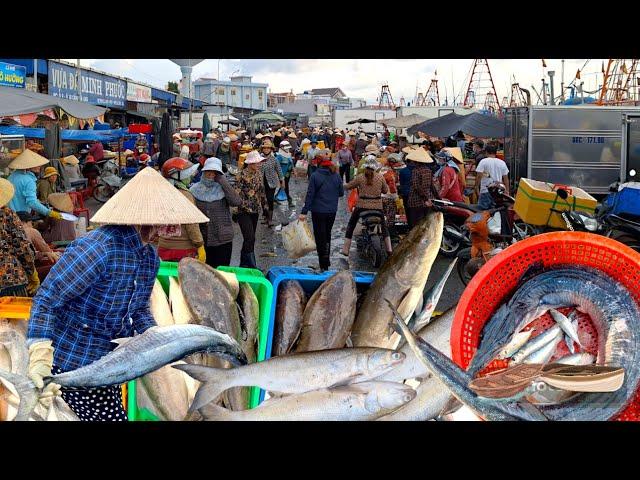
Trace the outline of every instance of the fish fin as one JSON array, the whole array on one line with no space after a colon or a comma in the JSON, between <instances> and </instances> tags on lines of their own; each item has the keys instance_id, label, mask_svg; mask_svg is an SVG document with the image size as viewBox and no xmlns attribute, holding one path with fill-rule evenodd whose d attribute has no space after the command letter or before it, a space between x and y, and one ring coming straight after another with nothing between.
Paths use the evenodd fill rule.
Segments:
<instances>
[{"instance_id":1,"label":"fish fin","mask_svg":"<svg viewBox=\"0 0 640 480\"><path fill-rule=\"evenodd\" d=\"M201 384L201 385L195 395L192 403L187 413L191 413L216 400L221 396L225 389L221 389L218 384L211 382L205 382Z\"/></svg>"},{"instance_id":2,"label":"fish fin","mask_svg":"<svg viewBox=\"0 0 640 480\"><path fill-rule=\"evenodd\" d=\"M351 338L351 336L348 336L346 340L346 347L351 348L353 348L353 342Z\"/></svg>"},{"instance_id":3,"label":"fish fin","mask_svg":"<svg viewBox=\"0 0 640 480\"><path fill-rule=\"evenodd\" d=\"M18 411L13 421L25 421L29 419L38 402L39 391L31 379L26 376L12 373L2 369L0 369L0 379L2 379L2 383L8 382L13 386L19 397Z\"/></svg>"},{"instance_id":4,"label":"fish fin","mask_svg":"<svg viewBox=\"0 0 640 480\"><path fill-rule=\"evenodd\" d=\"M182 421L201 421L205 419L199 411L194 411L192 412L188 412L185 416Z\"/></svg>"},{"instance_id":5,"label":"fish fin","mask_svg":"<svg viewBox=\"0 0 640 480\"><path fill-rule=\"evenodd\" d=\"M245 316L243 311L239 304L236 302L235 304L238 311L241 333L241 337L242 341L246 341L248 337L248 331Z\"/></svg>"},{"instance_id":6,"label":"fish fin","mask_svg":"<svg viewBox=\"0 0 640 480\"><path fill-rule=\"evenodd\" d=\"M358 379L360 376L360 374L354 374L336 383L331 385L326 388L334 388L348 385L352 384L353 381Z\"/></svg>"},{"instance_id":7,"label":"fish fin","mask_svg":"<svg viewBox=\"0 0 640 480\"><path fill-rule=\"evenodd\" d=\"M132 337L121 337L123 338L118 338L111 340L111 343L117 344L114 350L120 348L125 345L134 338Z\"/></svg>"},{"instance_id":8,"label":"fish fin","mask_svg":"<svg viewBox=\"0 0 640 480\"><path fill-rule=\"evenodd\" d=\"M401 301L397 308L398 311L406 323L410 318L413 314L415 310L415 306L422 293L420 289L415 287L411 287L404 296Z\"/></svg>"},{"instance_id":9,"label":"fish fin","mask_svg":"<svg viewBox=\"0 0 640 480\"><path fill-rule=\"evenodd\" d=\"M438 415L438 417L443 417L449 414L453 413L461 408L464 404L454 396L452 395L442 409Z\"/></svg>"}]
</instances>

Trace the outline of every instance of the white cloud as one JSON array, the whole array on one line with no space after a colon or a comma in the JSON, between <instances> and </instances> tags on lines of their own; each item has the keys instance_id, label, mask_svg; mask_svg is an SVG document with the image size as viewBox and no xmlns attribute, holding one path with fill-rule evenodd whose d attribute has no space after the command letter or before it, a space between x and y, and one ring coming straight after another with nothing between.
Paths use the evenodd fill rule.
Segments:
<instances>
[{"instance_id":1,"label":"white cloud","mask_svg":"<svg viewBox=\"0 0 640 480\"><path fill-rule=\"evenodd\" d=\"M204 76L218 78L218 67L221 79L227 79L234 73L252 76L255 82L268 83L270 92L292 91L296 93L315 88L340 87L349 96L366 98L370 103L376 100L383 82L387 82L397 104L402 96L407 101L413 100L417 86L419 91L425 92L434 73L437 69L441 102L447 97L451 101L455 93L460 101L466 90L472 59L417 59L413 60L381 59L249 59L208 59L193 67L193 79ZM81 61L83 66L88 66L163 88L168 81L177 81L181 76L179 67L166 59L86 59ZM541 59L488 59L499 100L510 94L513 77L521 86L530 90L532 84L539 92L543 73ZM585 90L596 90L602 78L600 72L602 59L590 60L582 75ZM586 60L565 60L565 84L569 84ZM546 58L547 70L555 70L555 94L560 95L561 60ZM537 96L531 91L534 102Z\"/></svg>"}]
</instances>

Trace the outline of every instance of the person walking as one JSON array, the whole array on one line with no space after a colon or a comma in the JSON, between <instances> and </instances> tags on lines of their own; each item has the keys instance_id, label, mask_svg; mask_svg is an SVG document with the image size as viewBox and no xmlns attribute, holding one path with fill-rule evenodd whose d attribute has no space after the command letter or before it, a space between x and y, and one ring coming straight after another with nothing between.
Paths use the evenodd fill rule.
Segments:
<instances>
[{"instance_id":1,"label":"person walking","mask_svg":"<svg viewBox=\"0 0 640 480\"><path fill-rule=\"evenodd\" d=\"M227 136L223 138L216 152L215 157L221 160L226 171L229 165L235 165L235 160L232 148L231 147L231 137Z\"/></svg>"},{"instance_id":2,"label":"person walking","mask_svg":"<svg viewBox=\"0 0 640 480\"><path fill-rule=\"evenodd\" d=\"M289 207L293 207L293 201L289 191L289 184L294 165L292 154L292 148L290 144L287 140L283 140L280 144L280 148L277 153L276 158L280 166L284 179L284 188L287 198Z\"/></svg>"},{"instance_id":3,"label":"person walking","mask_svg":"<svg viewBox=\"0 0 640 480\"><path fill-rule=\"evenodd\" d=\"M496 157L497 147L493 144L488 144L485 148L487 156L481 160L476 168L476 182L475 191L479 196L478 207L483 210L488 210L495 207L495 202L488 191L488 187L491 183L498 182L502 182L505 186L505 193L509 196L509 182L508 177L509 169L504 161Z\"/></svg>"},{"instance_id":4,"label":"person walking","mask_svg":"<svg viewBox=\"0 0 640 480\"><path fill-rule=\"evenodd\" d=\"M365 158L364 173L356 176L354 180L344 185L344 190L349 190L357 188L359 194L355 209L352 213L348 223L345 235L345 241L341 253L344 256L348 258L353 234L361 213L366 210L376 210L383 214L383 206L382 195L389 192L387 184L383 176L377 172L380 166L375 157L371 155ZM382 228L386 250L389 256L392 252L391 241L386 222L382 222Z\"/></svg>"},{"instance_id":5,"label":"person walking","mask_svg":"<svg viewBox=\"0 0 640 480\"><path fill-rule=\"evenodd\" d=\"M365 153L365 149L369 143L366 135L363 131L362 133L360 133L356 142L354 153L355 153L354 161L358 163Z\"/></svg>"},{"instance_id":6,"label":"person walking","mask_svg":"<svg viewBox=\"0 0 640 480\"><path fill-rule=\"evenodd\" d=\"M407 155L406 160L414 164L411 170L410 187L405 209L408 225L411 230L420 220L428 214L433 196L432 189L432 172L428 165L434 161L430 154L422 148L413 150Z\"/></svg>"},{"instance_id":7,"label":"person walking","mask_svg":"<svg viewBox=\"0 0 640 480\"><path fill-rule=\"evenodd\" d=\"M207 223L200 224L200 230L203 240L206 253L206 263L214 268L221 266L230 266L232 254L234 231L230 207L236 207L242 205L242 198L230 184L222 170L222 163L220 159L212 157L205 161L200 182L193 184L189 190L195 199L195 203L199 210L210 219Z\"/></svg>"},{"instance_id":8,"label":"person walking","mask_svg":"<svg viewBox=\"0 0 640 480\"><path fill-rule=\"evenodd\" d=\"M343 143L341 147L336 156L338 161L340 178L343 179L344 178L346 183L349 183L351 180L351 169L355 162L351 152L348 148L347 144Z\"/></svg>"},{"instance_id":9,"label":"person walking","mask_svg":"<svg viewBox=\"0 0 640 480\"><path fill-rule=\"evenodd\" d=\"M312 139L310 142L310 146L307 150L304 158L308 163L308 169L307 171L309 179L313 173L314 173L317 167L315 160L315 157L320 154L320 150L317 147L319 141Z\"/></svg>"},{"instance_id":10,"label":"person walking","mask_svg":"<svg viewBox=\"0 0 640 480\"><path fill-rule=\"evenodd\" d=\"M257 268L254 249L255 243L255 235L260 211L266 204L264 176L262 172L261 165L264 159L258 151L251 151L247 156L244 163L245 167L242 170L236 182L235 188L241 199L241 203L238 207L237 221L243 236L243 243L240 258L240 267Z\"/></svg>"},{"instance_id":11,"label":"person walking","mask_svg":"<svg viewBox=\"0 0 640 480\"><path fill-rule=\"evenodd\" d=\"M341 178L336 171L336 167L328 157L322 155L317 157L319 163L318 168L310 178L304 206L299 217L299 221L306 221L307 214L311 210L312 223L319 261L319 266L322 271L328 270L330 266L331 234L337 211L339 197L344 196L344 190Z\"/></svg>"},{"instance_id":12,"label":"person walking","mask_svg":"<svg viewBox=\"0 0 640 480\"><path fill-rule=\"evenodd\" d=\"M182 224L179 229L174 235L168 236L159 235L158 248L158 254L161 260L177 262L186 257L198 258L203 263L206 259L206 255L203 238L198 224ZM188 186L199 165L190 162L181 158L172 158L165 161L161 169L162 175L182 194L193 204L195 204L194 198L188 189Z\"/></svg>"},{"instance_id":13,"label":"person walking","mask_svg":"<svg viewBox=\"0 0 640 480\"><path fill-rule=\"evenodd\" d=\"M261 168L264 179L264 188L266 199L265 211L263 223L269 227L273 226L272 222L273 216L275 191L278 186L285 187L284 177L279 162L276 161L274 154L274 144L268 139L262 142L260 149L264 160L261 164Z\"/></svg>"}]
</instances>

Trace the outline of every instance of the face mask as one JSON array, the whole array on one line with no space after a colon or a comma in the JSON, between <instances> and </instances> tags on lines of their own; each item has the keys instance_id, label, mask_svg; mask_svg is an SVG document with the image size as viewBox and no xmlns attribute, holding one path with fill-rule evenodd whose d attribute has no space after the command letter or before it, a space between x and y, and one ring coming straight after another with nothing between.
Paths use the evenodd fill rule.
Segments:
<instances>
[{"instance_id":1,"label":"face mask","mask_svg":"<svg viewBox=\"0 0 640 480\"><path fill-rule=\"evenodd\" d=\"M203 176L201 179L201 181L205 186L210 187L214 185L216 183L214 179L207 178Z\"/></svg>"}]
</instances>

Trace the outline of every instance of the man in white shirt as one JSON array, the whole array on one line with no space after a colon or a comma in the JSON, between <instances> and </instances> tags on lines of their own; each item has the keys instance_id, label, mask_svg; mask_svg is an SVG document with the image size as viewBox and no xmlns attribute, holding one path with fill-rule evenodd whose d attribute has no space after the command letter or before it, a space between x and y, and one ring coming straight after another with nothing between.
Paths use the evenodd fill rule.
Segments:
<instances>
[{"instance_id":1,"label":"man in white shirt","mask_svg":"<svg viewBox=\"0 0 640 480\"><path fill-rule=\"evenodd\" d=\"M505 186L505 193L509 196L509 190L508 175L509 171L507 165L503 160L496 158L497 148L492 144L488 144L485 149L487 156L480 161L476 169L476 194L479 194L478 206L483 210L488 210L496 206L491 196L488 192L488 186L495 182L502 182Z\"/></svg>"}]
</instances>

